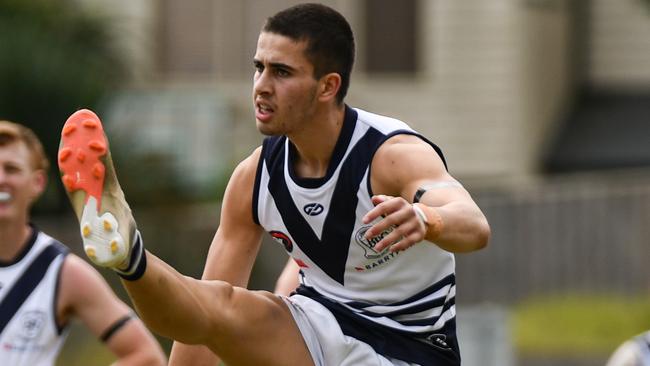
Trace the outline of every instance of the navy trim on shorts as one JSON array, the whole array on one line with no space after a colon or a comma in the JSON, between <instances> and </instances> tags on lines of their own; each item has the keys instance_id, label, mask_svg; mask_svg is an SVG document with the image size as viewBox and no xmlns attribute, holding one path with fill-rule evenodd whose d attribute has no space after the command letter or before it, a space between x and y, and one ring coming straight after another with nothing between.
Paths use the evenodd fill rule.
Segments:
<instances>
[{"instance_id":1,"label":"navy trim on shorts","mask_svg":"<svg viewBox=\"0 0 650 366\"><path fill-rule=\"evenodd\" d=\"M333 314L345 335L352 337L368 344L379 354L396 359L425 366L460 366L460 353L457 340L455 318L447 321L443 327L433 332L422 334L392 329L366 319L354 313L342 305L320 294L315 289L301 284L295 293L308 297L324 306Z\"/></svg>"}]
</instances>

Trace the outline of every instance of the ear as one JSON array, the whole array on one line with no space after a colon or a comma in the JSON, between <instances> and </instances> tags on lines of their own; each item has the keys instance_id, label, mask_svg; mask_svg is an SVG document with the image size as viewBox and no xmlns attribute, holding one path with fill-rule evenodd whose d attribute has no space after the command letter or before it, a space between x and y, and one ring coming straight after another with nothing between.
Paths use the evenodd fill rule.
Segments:
<instances>
[{"instance_id":1,"label":"ear","mask_svg":"<svg viewBox=\"0 0 650 366\"><path fill-rule=\"evenodd\" d=\"M47 183L47 175L44 170L39 169L33 172L32 183L32 197L35 201L44 191L46 187Z\"/></svg>"},{"instance_id":2,"label":"ear","mask_svg":"<svg viewBox=\"0 0 650 366\"><path fill-rule=\"evenodd\" d=\"M320 78L319 93L319 100L324 101L335 99L341 85L341 76L337 73L329 73Z\"/></svg>"}]
</instances>

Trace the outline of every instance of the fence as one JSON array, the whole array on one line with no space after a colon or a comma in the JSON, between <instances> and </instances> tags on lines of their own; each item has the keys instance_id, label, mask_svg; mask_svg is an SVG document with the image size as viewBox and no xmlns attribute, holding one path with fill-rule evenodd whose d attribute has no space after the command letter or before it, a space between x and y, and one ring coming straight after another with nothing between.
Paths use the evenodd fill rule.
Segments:
<instances>
[{"instance_id":1,"label":"fence","mask_svg":"<svg viewBox=\"0 0 650 366\"><path fill-rule=\"evenodd\" d=\"M650 177L645 173L611 173L584 175L554 179L532 186L497 192L481 192L475 197L490 222L493 234L491 244L481 252L457 256L459 301L463 303L490 302L509 304L535 294L573 292L631 294L650 293Z\"/></svg>"},{"instance_id":2,"label":"fence","mask_svg":"<svg viewBox=\"0 0 650 366\"><path fill-rule=\"evenodd\" d=\"M457 255L458 303L469 305L487 302L508 305L535 294L558 293L573 291L627 294L650 293L650 174L628 174L590 175L549 180L532 186L473 192L476 199L490 221L493 235L489 247L479 252ZM149 248L182 272L195 277L200 276L210 242L218 225L219 207L215 204L187 208L169 207L136 208L134 212ZM263 246L251 280L251 288L272 289L277 274L286 260L285 254L275 242L268 240ZM62 217L40 217L35 221L44 229L68 244L76 251L80 251L80 241L76 223L71 213Z\"/></svg>"}]
</instances>

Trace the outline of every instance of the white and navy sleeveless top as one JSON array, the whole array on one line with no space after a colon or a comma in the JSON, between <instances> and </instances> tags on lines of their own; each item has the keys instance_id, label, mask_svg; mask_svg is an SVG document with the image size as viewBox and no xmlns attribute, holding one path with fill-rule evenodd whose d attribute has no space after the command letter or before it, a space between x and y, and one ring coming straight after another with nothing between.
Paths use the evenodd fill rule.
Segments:
<instances>
[{"instance_id":1,"label":"white and navy sleeveless top","mask_svg":"<svg viewBox=\"0 0 650 366\"><path fill-rule=\"evenodd\" d=\"M638 360L641 365L650 365L650 331L637 335L632 341L638 349Z\"/></svg>"},{"instance_id":2,"label":"white and navy sleeveless top","mask_svg":"<svg viewBox=\"0 0 650 366\"><path fill-rule=\"evenodd\" d=\"M457 350L455 334L455 263L453 255L430 243L420 243L400 253L379 252L373 249L381 237L365 240L364 233L372 224L363 224L360 219L374 207L370 199L373 195L370 179L372 158L380 145L395 134L409 134L418 136L433 146L444 162L444 158L439 148L398 120L347 107L344 123L325 177L304 179L297 176L292 165L297 151L285 136L271 137L265 139L256 177L253 201L253 213L255 221L283 246L301 268L301 286L297 292L315 299L330 309L342 326L344 333L359 338L366 336L369 329L386 330L404 335L407 339L416 338L434 347ZM409 361L398 355L388 354L392 357ZM372 340L361 339L377 348ZM415 359L414 363L427 364Z\"/></svg>"},{"instance_id":3,"label":"white and navy sleeveless top","mask_svg":"<svg viewBox=\"0 0 650 366\"><path fill-rule=\"evenodd\" d=\"M67 334L67 327L61 328L57 325L56 314L57 291L61 266L68 252L67 248L52 238L32 227L33 234L23 252L13 261L9 263L0 262L0 364L16 366L37 366L54 365L58 354Z\"/></svg>"}]
</instances>

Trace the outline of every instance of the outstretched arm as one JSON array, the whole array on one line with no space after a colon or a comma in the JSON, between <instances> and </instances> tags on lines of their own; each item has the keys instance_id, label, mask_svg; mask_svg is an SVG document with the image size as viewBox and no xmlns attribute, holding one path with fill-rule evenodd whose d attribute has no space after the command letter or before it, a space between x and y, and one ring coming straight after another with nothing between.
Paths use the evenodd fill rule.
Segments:
<instances>
[{"instance_id":1,"label":"outstretched arm","mask_svg":"<svg viewBox=\"0 0 650 366\"><path fill-rule=\"evenodd\" d=\"M375 249L380 251L389 246L391 251L403 250L422 240L427 240L450 252L467 252L477 250L488 244L490 229L485 216L462 185L447 172L441 158L432 147L417 137L409 135L397 135L385 142L378 150L373 160L371 182L375 195L372 200L376 206L363 219L367 224L382 216L385 217L367 231L366 235L371 238L392 226L396 229L377 243ZM412 201L419 189L419 203L414 206Z\"/></svg>"},{"instance_id":2,"label":"outstretched arm","mask_svg":"<svg viewBox=\"0 0 650 366\"><path fill-rule=\"evenodd\" d=\"M166 361L164 353L155 339L129 307L117 298L108 285L97 271L77 256L69 255L66 259L62 268L60 284L60 293L57 306L59 324L67 323L71 317L76 317L96 336L103 341L108 348L118 359L114 365L164 365Z\"/></svg>"},{"instance_id":3,"label":"outstretched arm","mask_svg":"<svg viewBox=\"0 0 650 366\"><path fill-rule=\"evenodd\" d=\"M296 262L291 258L289 258L275 285L274 293L280 295L289 296L299 285L299 272L300 268Z\"/></svg>"}]
</instances>

